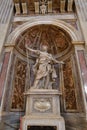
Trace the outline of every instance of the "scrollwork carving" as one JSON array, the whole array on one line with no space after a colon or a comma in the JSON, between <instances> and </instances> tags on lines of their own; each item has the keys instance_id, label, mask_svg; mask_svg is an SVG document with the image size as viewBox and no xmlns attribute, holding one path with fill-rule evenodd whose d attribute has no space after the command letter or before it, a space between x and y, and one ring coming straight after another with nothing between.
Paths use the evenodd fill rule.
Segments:
<instances>
[{"instance_id":1,"label":"scrollwork carving","mask_svg":"<svg viewBox=\"0 0 87 130\"><path fill-rule=\"evenodd\" d=\"M49 101L45 99L40 99L34 102L34 109L35 109L41 112L44 112L50 109L51 108L51 104L50 101Z\"/></svg>"},{"instance_id":2,"label":"scrollwork carving","mask_svg":"<svg viewBox=\"0 0 87 130\"><path fill-rule=\"evenodd\" d=\"M44 113L48 113L53 111L53 101L51 97L50 98L46 97L45 98L43 97L39 98L33 98L33 103L32 108L33 106L32 111L32 112L37 113L39 112Z\"/></svg>"}]
</instances>

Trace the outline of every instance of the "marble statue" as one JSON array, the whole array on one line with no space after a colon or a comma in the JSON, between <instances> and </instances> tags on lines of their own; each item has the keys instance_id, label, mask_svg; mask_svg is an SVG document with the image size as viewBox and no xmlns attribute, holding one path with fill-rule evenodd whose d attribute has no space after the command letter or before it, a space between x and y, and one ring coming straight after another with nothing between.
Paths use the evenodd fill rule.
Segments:
<instances>
[{"instance_id":1,"label":"marble statue","mask_svg":"<svg viewBox=\"0 0 87 130\"><path fill-rule=\"evenodd\" d=\"M36 54L37 56L38 54L38 59L37 57L36 62L34 66L33 65L33 69L35 76L34 82L32 87L30 88L35 89L52 89L52 85L55 81L55 80L57 77L56 71L54 67L54 64L61 64L65 63L61 61L57 61L55 58L54 59L52 55L47 52L48 48L46 45L42 45L42 49L40 50L36 50L29 48L26 44L26 48L29 52L30 51Z\"/></svg>"},{"instance_id":2,"label":"marble statue","mask_svg":"<svg viewBox=\"0 0 87 130\"><path fill-rule=\"evenodd\" d=\"M46 9L45 0L41 0L41 4L40 9L41 9L41 13L44 14L46 13Z\"/></svg>"}]
</instances>

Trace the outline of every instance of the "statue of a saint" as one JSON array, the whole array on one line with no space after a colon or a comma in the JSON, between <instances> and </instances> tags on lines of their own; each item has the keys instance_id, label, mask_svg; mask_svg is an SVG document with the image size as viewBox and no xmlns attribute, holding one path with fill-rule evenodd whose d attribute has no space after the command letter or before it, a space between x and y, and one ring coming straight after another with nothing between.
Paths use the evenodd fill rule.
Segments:
<instances>
[{"instance_id":1,"label":"statue of a saint","mask_svg":"<svg viewBox=\"0 0 87 130\"><path fill-rule=\"evenodd\" d=\"M30 88L35 89L52 89L52 85L55 81L55 80L57 77L56 71L54 67L54 64L61 64L65 63L61 61L57 61L55 58L54 59L52 55L47 52L47 48L48 49L46 45L42 45L42 50L36 50L32 49L27 46L26 45L26 49L30 51L36 53L34 54L38 55L38 59L37 57L36 62L34 66L33 65L33 69L35 76L34 82L32 87Z\"/></svg>"}]
</instances>

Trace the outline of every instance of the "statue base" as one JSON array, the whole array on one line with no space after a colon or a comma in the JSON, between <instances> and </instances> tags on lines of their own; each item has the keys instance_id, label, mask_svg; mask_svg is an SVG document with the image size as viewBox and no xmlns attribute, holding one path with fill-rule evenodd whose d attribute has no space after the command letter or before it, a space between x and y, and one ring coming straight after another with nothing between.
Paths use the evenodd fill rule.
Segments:
<instances>
[{"instance_id":1,"label":"statue base","mask_svg":"<svg viewBox=\"0 0 87 130\"><path fill-rule=\"evenodd\" d=\"M62 94L57 90L41 89L36 89L32 90L29 90L26 94L25 92L26 99L27 97L26 108L26 112L24 117L22 118L21 123L21 130L28 130L28 127L31 126L54 126L58 129L56 130L65 130L65 123L63 117L61 117L60 113L60 109L59 96Z\"/></svg>"}]
</instances>

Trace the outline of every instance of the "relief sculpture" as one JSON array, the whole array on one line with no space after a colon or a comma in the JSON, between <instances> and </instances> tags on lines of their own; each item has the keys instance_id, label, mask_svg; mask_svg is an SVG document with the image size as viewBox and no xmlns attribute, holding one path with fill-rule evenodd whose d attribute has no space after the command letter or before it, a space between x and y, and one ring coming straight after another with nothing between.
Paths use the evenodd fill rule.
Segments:
<instances>
[{"instance_id":1,"label":"relief sculpture","mask_svg":"<svg viewBox=\"0 0 87 130\"><path fill-rule=\"evenodd\" d=\"M40 112L44 112L50 109L51 108L51 104L49 100L42 98L44 99L39 99L34 102L34 109L40 111Z\"/></svg>"}]
</instances>

